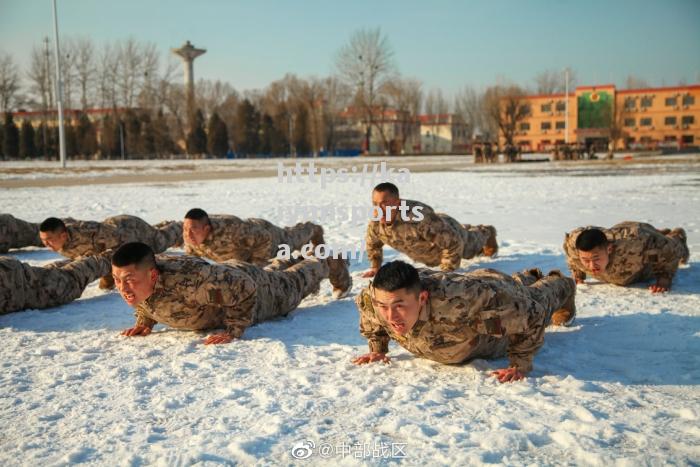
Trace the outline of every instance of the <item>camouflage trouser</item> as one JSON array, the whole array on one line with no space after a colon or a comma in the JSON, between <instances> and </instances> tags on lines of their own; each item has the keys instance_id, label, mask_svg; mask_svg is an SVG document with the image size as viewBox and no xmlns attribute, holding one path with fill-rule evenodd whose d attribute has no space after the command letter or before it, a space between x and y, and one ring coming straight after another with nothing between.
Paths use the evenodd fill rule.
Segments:
<instances>
[{"instance_id":1,"label":"camouflage trouser","mask_svg":"<svg viewBox=\"0 0 700 467\"><path fill-rule=\"evenodd\" d=\"M467 224L461 224L453 218L445 214L437 214L457 232L461 235L464 245L462 255L462 259L470 259L481 254L489 239L495 232L494 227L486 225L478 225L474 226Z\"/></svg>"},{"instance_id":2,"label":"camouflage trouser","mask_svg":"<svg viewBox=\"0 0 700 467\"><path fill-rule=\"evenodd\" d=\"M88 284L102 276L107 275L111 269L110 259L100 256L92 256L72 261L68 260L56 262L43 267L34 267L9 257L0 257L0 313L7 313L27 309L42 309L67 304L80 297Z\"/></svg>"},{"instance_id":3,"label":"camouflage trouser","mask_svg":"<svg viewBox=\"0 0 700 467\"><path fill-rule=\"evenodd\" d=\"M552 314L559 309L564 308L571 312L571 319L575 318L576 312L575 301L576 285L574 280L563 275L560 271L556 270L551 271L547 276L543 276L542 272L538 269L530 269L522 272L514 273L512 276L516 281L524 286L534 301L542 305L546 312L545 322L545 326L550 324Z\"/></svg>"},{"instance_id":4,"label":"camouflage trouser","mask_svg":"<svg viewBox=\"0 0 700 467\"><path fill-rule=\"evenodd\" d=\"M21 248L29 246L44 246L39 237L39 224L27 222L16 218L9 214L0 214L0 253L5 253L11 248Z\"/></svg>"},{"instance_id":5,"label":"camouflage trouser","mask_svg":"<svg viewBox=\"0 0 700 467\"><path fill-rule=\"evenodd\" d=\"M665 233L666 237L674 240L677 245L677 251L680 258L680 262L687 265L689 258L689 249L687 245L687 235L684 229L680 228L676 228Z\"/></svg>"},{"instance_id":6,"label":"camouflage trouser","mask_svg":"<svg viewBox=\"0 0 700 467\"><path fill-rule=\"evenodd\" d=\"M289 245L291 251L300 250L302 246L311 243L315 246L324 243L322 227L311 222L305 222L295 224L297 225L282 228L277 232L273 233L273 241L274 253L271 257L276 256L278 249L278 245L283 244Z\"/></svg>"},{"instance_id":7,"label":"camouflage trouser","mask_svg":"<svg viewBox=\"0 0 700 467\"><path fill-rule=\"evenodd\" d=\"M271 260L265 268L261 268L254 265L233 261L237 268L242 269L252 278L256 285L256 305L253 320L253 324L272 319L285 316L296 308L305 297L318 291L320 282L329 276L329 269L327 261L314 258L307 259Z\"/></svg>"},{"instance_id":8,"label":"camouflage trouser","mask_svg":"<svg viewBox=\"0 0 700 467\"><path fill-rule=\"evenodd\" d=\"M164 221L153 226L155 230L152 246L156 254L166 251L170 247L182 246L183 242L183 223L180 221Z\"/></svg>"},{"instance_id":9,"label":"camouflage trouser","mask_svg":"<svg viewBox=\"0 0 700 467\"><path fill-rule=\"evenodd\" d=\"M530 305L534 308L530 314L531 318L530 326L539 328L539 332L527 338L534 341L542 338L542 334L551 321L552 314L560 308L567 308L575 317L575 296L576 288L574 280L564 276L558 271L551 271L546 277L537 269L532 269L512 274L512 278L525 289L526 293L533 299ZM508 338L499 337L488 335L480 335L478 341L474 343L475 347L470 353L468 361L476 358L489 359L494 359L506 356L509 344ZM521 369L525 372L530 371L531 364L523 363Z\"/></svg>"}]
</instances>

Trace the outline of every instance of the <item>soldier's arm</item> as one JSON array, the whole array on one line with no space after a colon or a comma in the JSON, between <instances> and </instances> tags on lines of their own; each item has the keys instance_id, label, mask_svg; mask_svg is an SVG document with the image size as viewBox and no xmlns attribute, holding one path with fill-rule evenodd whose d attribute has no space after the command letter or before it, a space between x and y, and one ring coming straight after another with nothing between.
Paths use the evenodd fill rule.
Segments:
<instances>
[{"instance_id":1,"label":"soldier's arm","mask_svg":"<svg viewBox=\"0 0 700 467\"><path fill-rule=\"evenodd\" d=\"M365 289L355 299L356 304L360 317L360 332L368 341L369 349L370 353L383 354L388 353L390 337L384 328L380 323L376 317L371 302L371 298L368 291Z\"/></svg>"},{"instance_id":2,"label":"soldier's arm","mask_svg":"<svg viewBox=\"0 0 700 467\"><path fill-rule=\"evenodd\" d=\"M121 332L121 334L128 337L137 336L146 336L151 333L152 329L157 322L144 314L142 310L137 307L134 314L136 319L134 327L125 330Z\"/></svg>"},{"instance_id":3,"label":"soldier's arm","mask_svg":"<svg viewBox=\"0 0 700 467\"><path fill-rule=\"evenodd\" d=\"M661 234L656 235L650 235L646 242L644 253L644 259L651 267L653 275L657 283L649 287L652 292L664 292L670 290L672 282L678 268L680 258L677 248L673 240Z\"/></svg>"},{"instance_id":4,"label":"soldier's arm","mask_svg":"<svg viewBox=\"0 0 700 467\"><path fill-rule=\"evenodd\" d=\"M464 247L463 242L459 234L452 229L449 225L438 216L431 212L427 212L423 221L418 226L422 238L426 241L432 242L440 248L441 254L440 268L444 271L452 271L459 268Z\"/></svg>"},{"instance_id":5,"label":"soldier's arm","mask_svg":"<svg viewBox=\"0 0 700 467\"><path fill-rule=\"evenodd\" d=\"M230 276L233 280L207 286L206 294L196 294L197 305L213 311L223 313L223 322L228 341L242 336L246 328L253 324L253 313L255 305L255 284L249 276L241 274L236 276ZM209 339L204 343L217 343Z\"/></svg>"},{"instance_id":6,"label":"soldier's arm","mask_svg":"<svg viewBox=\"0 0 700 467\"><path fill-rule=\"evenodd\" d=\"M583 283L587 277L586 274L582 268L578 256L574 241L574 237L569 234L566 234L563 247L566 257L567 266L568 266L576 283Z\"/></svg>"},{"instance_id":7,"label":"soldier's arm","mask_svg":"<svg viewBox=\"0 0 700 467\"><path fill-rule=\"evenodd\" d=\"M367 227L366 234L366 250L371 269L376 269L380 268L383 260L383 253L382 249L384 245L374 228L373 222L369 222Z\"/></svg>"}]
</instances>

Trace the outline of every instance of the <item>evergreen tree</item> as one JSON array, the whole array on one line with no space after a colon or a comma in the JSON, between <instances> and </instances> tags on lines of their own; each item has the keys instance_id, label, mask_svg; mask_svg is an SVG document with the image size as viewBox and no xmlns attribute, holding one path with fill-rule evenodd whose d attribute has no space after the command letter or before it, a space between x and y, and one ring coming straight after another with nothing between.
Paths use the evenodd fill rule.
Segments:
<instances>
[{"instance_id":1,"label":"evergreen tree","mask_svg":"<svg viewBox=\"0 0 700 467\"><path fill-rule=\"evenodd\" d=\"M279 128L274 119L268 114L264 114L262 119L261 128L261 152L265 154L269 154L277 156L286 154L288 150L289 145L284 133Z\"/></svg>"},{"instance_id":2,"label":"evergreen tree","mask_svg":"<svg viewBox=\"0 0 700 467\"><path fill-rule=\"evenodd\" d=\"M175 145L170 135L170 130L166 118L163 113L162 109L160 109L153 124L155 152L161 157L165 155L169 155L177 152Z\"/></svg>"},{"instance_id":3,"label":"evergreen tree","mask_svg":"<svg viewBox=\"0 0 700 467\"><path fill-rule=\"evenodd\" d=\"M35 138L35 132L33 127L29 120L23 120L21 127L20 140L19 155L23 158L32 159L36 157Z\"/></svg>"},{"instance_id":4,"label":"evergreen tree","mask_svg":"<svg viewBox=\"0 0 700 467\"><path fill-rule=\"evenodd\" d=\"M294 121L294 126L293 137L296 154L301 155L308 155L311 151L311 146L308 138L309 128L309 118L308 113L305 108L300 108Z\"/></svg>"},{"instance_id":5,"label":"evergreen tree","mask_svg":"<svg viewBox=\"0 0 700 467\"><path fill-rule=\"evenodd\" d=\"M19 158L19 131L10 112L6 112L5 114L3 147L5 157L11 159Z\"/></svg>"},{"instance_id":6,"label":"evergreen tree","mask_svg":"<svg viewBox=\"0 0 700 467\"><path fill-rule=\"evenodd\" d=\"M207 138L207 147L210 154L219 157L224 157L229 149L228 138L228 130L224 122L215 111L210 118L208 125Z\"/></svg>"},{"instance_id":7,"label":"evergreen tree","mask_svg":"<svg viewBox=\"0 0 700 467\"><path fill-rule=\"evenodd\" d=\"M36 153L36 157L43 158L47 158L48 136L48 130L46 125L43 121L35 131L34 144Z\"/></svg>"},{"instance_id":8,"label":"evergreen tree","mask_svg":"<svg viewBox=\"0 0 700 467\"><path fill-rule=\"evenodd\" d=\"M93 156L97 151L97 140L95 127L92 122L86 114L81 112L79 116L78 123L75 129L76 134L77 152L85 156Z\"/></svg>"},{"instance_id":9,"label":"evergreen tree","mask_svg":"<svg viewBox=\"0 0 700 467\"><path fill-rule=\"evenodd\" d=\"M194 117L193 126L187 136L187 150L189 154L204 154L207 149L207 136L204 127L204 118L201 110L197 110Z\"/></svg>"},{"instance_id":10,"label":"evergreen tree","mask_svg":"<svg viewBox=\"0 0 700 467\"><path fill-rule=\"evenodd\" d=\"M66 152L66 158L74 158L78 153L76 130L71 119L64 120L64 129Z\"/></svg>"},{"instance_id":11,"label":"evergreen tree","mask_svg":"<svg viewBox=\"0 0 700 467\"><path fill-rule=\"evenodd\" d=\"M237 125L236 140L238 147L238 152L248 155L258 154L260 147L260 117L258 112L253 104L248 99L244 99L238 107L237 112Z\"/></svg>"},{"instance_id":12,"label":"evergreen tree","mask_svg":"<svg viewBox=\"0 0 700 467\"><path fill-rule=\"evenodd\" d=\"M147 112L143 112L140 119L141 131L140 152L150 159L156 156L155 136L155 130L150 116Z\"/></svg>"},{"instance_id":13,"label":"evergreen tree","mask_svg":"<svg viewBox=\"0 0 700 467\"><path fill-rule=\"evenodd\" d=\"M4 160L5 159L4 148L4 125L0 125L0 159Z\"/></svg>"},{"instance_id":14,"label":"evergreen tree","mask_svg":"<svg viewBox=\"0 0 700 467\"><path fill-rule=\"evenodd\" d=\"M130 157L139 154L141 147L141 123L138 117L132 110L128 110L125 116L124 122L125 142L125 153Z\"/></svg>"}]
</instances>

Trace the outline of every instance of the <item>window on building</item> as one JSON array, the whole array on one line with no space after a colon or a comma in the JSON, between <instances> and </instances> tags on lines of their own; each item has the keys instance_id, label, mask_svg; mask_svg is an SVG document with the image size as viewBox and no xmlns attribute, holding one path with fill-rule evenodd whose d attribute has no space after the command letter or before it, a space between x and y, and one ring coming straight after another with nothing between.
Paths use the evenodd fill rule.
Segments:
<instances>
[{"instance_id":1,"label":"window on building","mask_svg":"<svg viewBox=\"0 0 700 467\"><path fill-rule=\"evenodd\" d=\"M566 107L566 105L564 101L558 101L555 107L556 111L565 111Z\"/></svg>"},{"instance_id":2,"label":"window on building","mask_svg":"<svg viewBox=\"0 0 700 467\"><path fill-rule=\"evenodd\" d=\"M685 107L686 106L694 105L695 101L694 96L689 95L685 95L682 99L682 103Z\"/></svg>"},{"instance_id":3,"label":"window on building","mask_svg":"<svg viewBox=\"0 0 700 467\"><path fill-rule=\"evenodd\" d=\"M552 105L550 104L552 103L547 103L549 104L542 104L541 107L541 112L551 112Z\"/></svg>"},{"instance_id":4,"label":"window on building","mask_svg":"<svg viewBox=\"0 0 700 467\"><path fill-rule=\"evenodd\" d=\"M650 118L641 118L640 121L640 126L651 126L652 124L652 119Z\"/></svg>"},{"instance_id":5,"label":"window on building","mask_svg":"<svg viewBox=\"0 0 700 467\"><path fill-rule=\"evenodd\" d=\"M644 108L651 107L652 105L653 98L649 96L645 96L641 98L641 107Z\"/></svg>"},{"instance_id":6,"label":"window on building","mask_svg":"<svg viewBox=\"0 0 700 467\"><path fill-rule=\"evenodd\" d=\"M624 126L627 127L634 127L635 125L636 120L633 118L628 118L624 119Z\"/></svg>"},{"instance_id":7,"label":"window on building","mask_svg":"<svg viewBox=\"0 0 700 467\"><path fill-rule=\"evenodd\" d=\"M666 116L664 121L665 125L670 126L676 125L677 121L677 118L674 116L668 116L667 118Z\"/></svg>"},{"instance_id":8,"label":"window on building","mask_svg":"<svg viewBox=\"0 0 700 467\"><path fill-rule=\"evenodd\" d=\"M691 116L683 116L681 121L683 125L690 125L694 124L694 116L690 115Z\"/></svg>"},{"instance_id":9,"label":"window on building","mask_svg":"<svg viewBox=\"0 0 700 467\"><path fill-rule=\"evenodd\" d=\"M565 122L563 121L557 121L555 124L555 128L558 129L565 129Z\"/></svg>"},{"instance_id":10,"label":"window on building","mask_svg":"<svg viewBox=\"0 0 700 467\"><path fill-rule=\"evenodd\" d=\"M694 135L683 135L681 139L683 144L687 144L691 145L694 144Z\"/></svg>"},{"instance_id":11,"label":"window on building","mask_svg":"<svg viewBox=\"0 0 700 467\"><path fill-rule=\"evenodd\" d=\"M667 97L665 100L665 105L668 106L676 106L677 104L677 98L675 97Z\"/></svg>"},{"instance_id":12,"label":"window on building","mask_svg":"<svg viewBox=\"0 0 700 467\"><path fill-rule=\"evenodd\" d=\"M624 103L624 107L627 111L628 110L635 108L635 98L631 97L626 97Z\"/></svg>"},{"instance_id":13,"label":"window on building","mask_svg":"<svg viewBox=\"0 0 700 467\"><path fill-rule=\"evenodd\" d=\"M523 131L529 131L530 129L530 124L528 123L520 123L520 130Z\"/></svg>"},{"instance_id":14,"label":"window on building","mask_svg":"<svg viewBox=\"0 0 700 467\"><path fill-rule=\"evenodd\" d=\"M547 130L551 129L551 122L541 122L541 130Z\"/></svg>"}]
</instances>

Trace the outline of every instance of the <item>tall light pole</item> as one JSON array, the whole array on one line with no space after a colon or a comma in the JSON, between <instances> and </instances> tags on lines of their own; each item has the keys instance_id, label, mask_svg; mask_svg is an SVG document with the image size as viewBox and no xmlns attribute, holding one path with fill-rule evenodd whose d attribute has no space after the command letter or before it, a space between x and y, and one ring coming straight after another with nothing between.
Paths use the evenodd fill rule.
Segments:
<instances>
[{"instance_id":1,"label":"tall light pole","mask_svg":"<svg viewBox=\"0 0 700 467\"><path fill-rule=\"evenodd\" d=\"M62 169L66 167L66 155L65 136L63 114L63 94L61 73L60 66L59 39L57 13L56 0L53 0L53 12L54 26L55 44L54 42L55 59L56 85L58 121L59 137L59 149L61 165Z\"/></svg>"},{"instance_id":2,"label":"tall light pole","mask_svg":"<svg viewBox=\"0 0 700 467\"><path fill-rule=\"evenodd\" d=\"M565 70L565 129L565 143L568 144L569 142L569 71L568 66Z\"/></svg>"}]
</instances>

